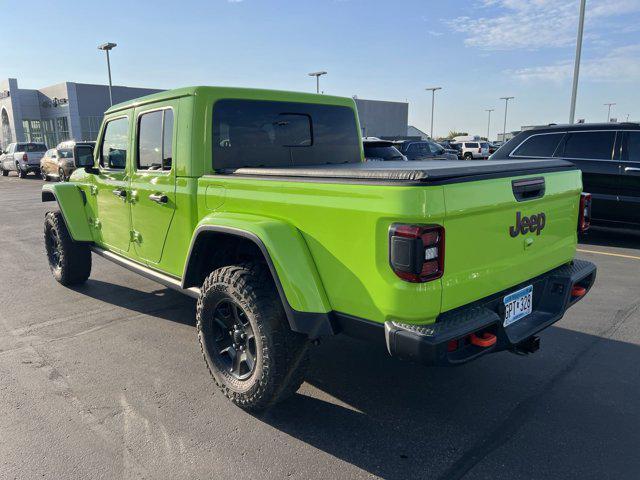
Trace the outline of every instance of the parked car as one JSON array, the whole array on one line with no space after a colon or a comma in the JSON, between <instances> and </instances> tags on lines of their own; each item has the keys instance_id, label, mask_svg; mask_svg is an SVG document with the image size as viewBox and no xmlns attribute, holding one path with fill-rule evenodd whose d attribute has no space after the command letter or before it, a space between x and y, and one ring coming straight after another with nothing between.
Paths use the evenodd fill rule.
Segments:
<instances>
[{"instance_id":1,"label":"parked car","mask_svg":"<svg viewBox=\"0 0 640 480\"><path fill-rule=\"evenodd\" d=\"M463 142L457 142L452 145L458 145L460 149L459 154L461 158L466 160L483 159L487 159L489 156L489 144L485 141L467 141Z\"/></svg>"},{"instance_id":2,"label":"parked car","mask_svg":"<svg viewBox=\"0 0 640 480\"><path fill-rule=\"evenodd\" d=\"M499 146L492 142L488 142L489 148L489 155L490 155L496 152L499 147Z\"/></svg>"},{"instance_id":3,"label":"parked car","mask_svg":"<svg viewBox=\"0 0 640 480\"><path fill-rule=\"evenodd\" d=\"M576 224L587 209L581 207L580 173L571 163L556 159L524 162L449 162L444 169L439 162L363 162L356 105L352 98L266 90L196 87L162 92L113 106L105 113L94 155L88 146L75 145L77 169L69 183L45 183L41 200L58 202L58 207L44 216L45 253L54 278L63 285L83 284L90 276L92 253L197 299L195 330L206 365L222 393L242 409L260 411L293 394L303 382L311 341L345 332L386 346L392 357L440 365L458 365L495 352L533 353L540 346L536 334L561 319L566 310L586 295L596 279L596 265L576 258Z\"/></svg>"},{"instance_id":4,"label":"parked car","mask_svg":"<svg viewBox=\"0 0 640 480\"><path fill-rule=\"evenodd\" d=\"M363 138L363 144L365 160L368 161L406 161L407 159L395 146L393 141L378 140L380 139L374 140Z\"/></svg>"},{"instance_id":5,"label":"parked car","mask_svg":"<svg viewBox=\"0 0 640 480\"><path fill-rule=\"evenodd\" d=\"M0 168L3 176L7 176L10 171L17 171L19 178L25 178L28 173L33 172L39 175L40 167L40 161L47 150L45 143L33 142L18 142L9 144L6 150L0 157Z\"/></svg>"},{"instance_id":6,"label":"parked car","mask_svg":"<svg viewBox=\"0 0 640 480\"><path fill-rule=\"evenodd\" d=\"M582 171L583 190L592 194L592 212L593 222L614 225L624 224L629 226L640 227L640 123L604 123L602 124L580 124L547 126L521 132L506 143L491 156L492 160L531 158L562 158L572 162Z\"/></svg>"},{"instance_id":7,"label":"parked car","mask_svg":"<svg viewBox=\"0 0 640 480\"><path fill-rule=\"evenodd\" d=\"M457 160L457 155L449 153L447 153L443 147L435 142L427 140L417 141L407 140L405 141L397 142L397 146L401 153L406 156L409 161L438 159L445 160Z\"/></svg>"},{"instance_id":8,"label":"parked car","mask_svg":"<svg viewBox=\"0 0 640 480\"><path fill-rule=\"evenodd\" d=\"M75 169L75 164L73 154L75 145L89 145L93 146L96 142L84 142L66 141L61 143L55 148L48 150L40 161L40 173L44 181L55 179L62 182L67 181Z\"/></svg>"},{"instance_id":9,"label":"parked car","mask_svg":"<svg viewBox=\"0 0 640 480\"><path fill-rule=\"evenodd\" d=\"M437 142L444 148L447 153L451 153L455 155L458 159L462 159L461 145L458 143L456 143L451 140L444 140L440 142Z\"/></svg>"}]
</instances>

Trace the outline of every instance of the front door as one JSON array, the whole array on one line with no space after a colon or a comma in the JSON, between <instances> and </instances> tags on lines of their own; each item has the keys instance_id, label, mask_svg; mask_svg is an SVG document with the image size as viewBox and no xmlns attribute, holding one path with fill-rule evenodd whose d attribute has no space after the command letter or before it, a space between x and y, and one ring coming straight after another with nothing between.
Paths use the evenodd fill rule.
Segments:
<instances>
[{"instance_id":1,"label":"front door","mask_svg":"<svg viewBox=\"0 0 640 480\"><path fill-rule=\"evenodd\" d=\"M640 224L640 131L625 131L624 136L622 154L622 159L620 163L620 200L619 204L620 216L620 221Z\"/></svg>"},{"instance_id":2,"label":"front door","mask_svg":"<svg viewBox=\"0 0 640 480\"><path fill-rule=\"evenodd\" d=\"M129 186L128 163L131 156L129 136L130 121L128 115L116 118L109 119L105 125L99 147L99 173L96 177L96 198L97 210L96 215L98 244L110 250L122 253L128 252L131 238L130 219Z\"/></svg>"},{"instance_id":3,"label":"front door","mask_svg":"<svg viewBox=\"0 0 640 480\"><path fill-rule=\"evenodd\" d=\"M157 264L161 261L165 241L175 210L175 167L173 158L174 126L174 109L167 107L153 110L148 107L146 111L137 110L135 158L132 162L131 191L132 238L137 256L150 265Z\"/></svg>"}]
</instances>

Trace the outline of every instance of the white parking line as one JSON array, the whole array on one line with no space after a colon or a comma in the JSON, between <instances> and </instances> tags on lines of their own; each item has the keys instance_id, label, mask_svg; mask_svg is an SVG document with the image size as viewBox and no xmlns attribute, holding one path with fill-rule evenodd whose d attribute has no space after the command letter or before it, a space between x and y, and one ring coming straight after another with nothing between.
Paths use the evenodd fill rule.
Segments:
<instances>
[{"instance_id":1,"label":"white parking line","mask_svg":"<svg viewBox=\"0 0 640 480\"><path fill-rule=\"evenodd\" d=\"M626 258L637 260L640 260L640 256L638 256L619 254L606 252L587 250L581 249L577 249L578 252L596 254Z\"/></svg>"}]
</instances>

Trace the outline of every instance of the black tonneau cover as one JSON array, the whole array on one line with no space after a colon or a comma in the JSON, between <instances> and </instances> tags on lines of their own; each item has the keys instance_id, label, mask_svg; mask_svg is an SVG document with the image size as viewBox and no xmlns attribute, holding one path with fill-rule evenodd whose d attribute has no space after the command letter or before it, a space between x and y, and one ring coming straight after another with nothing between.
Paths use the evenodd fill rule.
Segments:
<instances>
[{"instance_id":1,"label":"black tonneau cover","mask_svg":"<svg viewBox=\"0 0 640 480\"><path fill-rule=\"evenodd\" d=\"M556 159L526 160L480 160L476 161L454 160L395 161L321 165L298 167L249 167L221 170L217 173L238 176L255 176L285 178L305 178L316 180L352 181L423 184L428 183L453 183L491 178L532 174L575 169L574 165L567 161Z\"/></svg>"}]
</instances>

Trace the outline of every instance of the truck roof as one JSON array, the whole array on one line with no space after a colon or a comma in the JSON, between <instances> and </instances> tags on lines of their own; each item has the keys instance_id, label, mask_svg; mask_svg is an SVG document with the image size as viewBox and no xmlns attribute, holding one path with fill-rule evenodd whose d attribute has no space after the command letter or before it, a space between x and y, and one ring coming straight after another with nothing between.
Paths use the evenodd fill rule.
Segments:
<instances>
[{"instance_id":1,"label":"truck roof","mask_svg":"<svg viewBox=\"0 0 640 480\"><path fill-rule=\"evenodd\" d=\"M321 94L263 89L215 86L191 86L159 92L116 104L109 108L105 113L111 113L143 105L181 97L203 95L212 95L221 98L231 98L265 100L298 102L345 106L355 109L355 101L349 97L343 97Z\"/></svg>"},{"instance_id":2,"label":"truck roof","mask_svg":"<svg viewBox=\"0 0 640 480\"><path fill-rule=\"evenodd\" d=\"M558 159L527 159L523 160L480 160L476 161L440 160L370 162L292 167L248 167L221 170L217 173L235 176L266 177L286 179L303 178L307 181L342 182L347 181L413 185L456 183L488 179L577 169L571 162Z\"/></svg>"}]
</instances>

